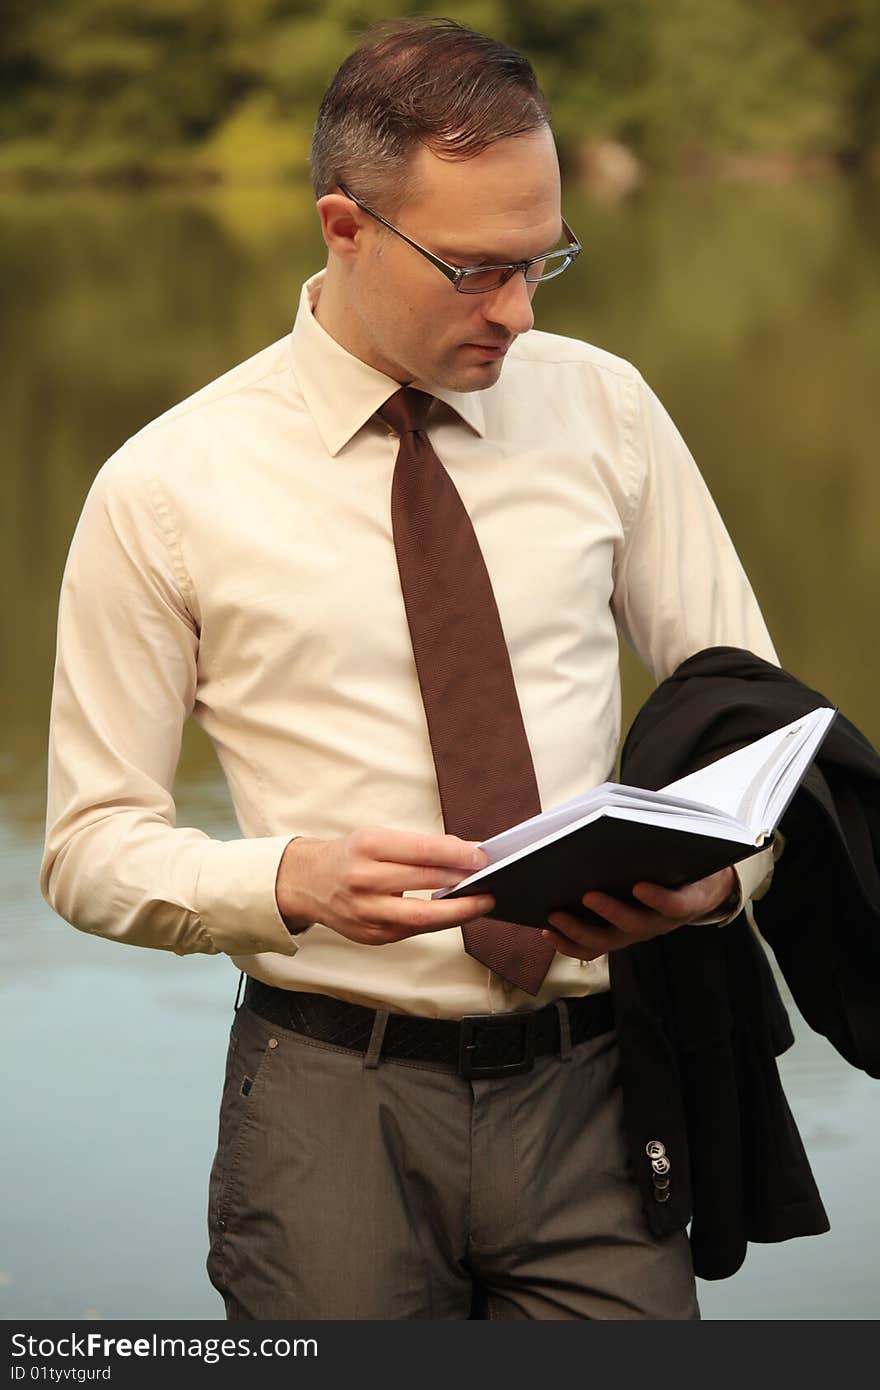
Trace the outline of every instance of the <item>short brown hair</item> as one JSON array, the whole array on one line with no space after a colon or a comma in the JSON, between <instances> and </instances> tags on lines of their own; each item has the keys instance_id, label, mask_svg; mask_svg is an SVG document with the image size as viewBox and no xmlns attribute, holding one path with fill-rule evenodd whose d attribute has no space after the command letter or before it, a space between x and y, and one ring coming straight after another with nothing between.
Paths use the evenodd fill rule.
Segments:
<instances>
[{"instance_id":1,"label":"short brown hair","mask_svg":"<svg viewBox=\"0 0 880 1390\"><path fill-rule=\"evenodd\" d=\"M498 140L535 131L549 125L549 111L529 60L505 44L471 30L450 19L419 18L388 21L372 27L336 73L320 104L311 150L312 182L318 199L345 181L365 202L378 202L386 215L394 215L407 194L406 168L419 143L445 159L466 161Z\"/></svg>"}]
</instances>

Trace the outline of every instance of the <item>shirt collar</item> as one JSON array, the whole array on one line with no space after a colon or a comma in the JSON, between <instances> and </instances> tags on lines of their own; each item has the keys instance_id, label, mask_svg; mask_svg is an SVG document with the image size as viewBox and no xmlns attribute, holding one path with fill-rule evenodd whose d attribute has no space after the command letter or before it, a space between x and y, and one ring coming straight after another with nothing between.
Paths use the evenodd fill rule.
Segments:
<instances>
[{"instance_id":1,"label":"shirt collar","mask_svg":"<svg viewBox=\"0 0 880 1390\"><path fill-rule=\"evenodd\" d=\"M322 270L306 281L302 288L298 310L290 339L291 362L306 405L331 456L335 456L391 395L400 388L400 383L352 355L325 331L314 316L313 310L326 272ZM421 382L412 383L446 403L481 437L485 432L484 410L477 392L458 392Z\"/></svg>"}]
</instances>

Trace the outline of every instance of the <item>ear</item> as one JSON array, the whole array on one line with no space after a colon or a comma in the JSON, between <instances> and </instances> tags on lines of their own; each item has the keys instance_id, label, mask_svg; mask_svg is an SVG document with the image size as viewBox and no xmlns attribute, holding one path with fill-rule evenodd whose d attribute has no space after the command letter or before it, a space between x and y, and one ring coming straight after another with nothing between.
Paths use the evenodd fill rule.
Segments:
<instances>
[{"instance_id":1,"label":"ear","mask_svg":"<svg viewBox=\"0 0 880 1390\"><path fill-rule=\"evenodd\" d=\"M357 253L360 238L366 227L366 217L352 200L339 193L330 193L317 200L316 207L320 218L322 233L329 251L342 258L350 258Z\"/></svg>"}]
</instances>

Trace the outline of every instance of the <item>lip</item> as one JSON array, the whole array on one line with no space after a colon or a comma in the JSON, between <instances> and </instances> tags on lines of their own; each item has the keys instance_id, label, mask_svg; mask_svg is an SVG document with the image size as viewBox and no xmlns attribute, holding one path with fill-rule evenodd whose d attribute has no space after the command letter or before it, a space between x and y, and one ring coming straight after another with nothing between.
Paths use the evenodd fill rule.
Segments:
<instances>
[{"instance_id":1,"label":"lip","mask_svg":"<svg viewBox=\"0 0 880 1390\"><path fill-rule=\"evenodd\" d=\"M491 345L487 345L476 343L467 343L464 346L480 352L488 357L495 358L503 357L509 349L510 345L509 343L503 346Z\"/></svg>"}]
</instances>

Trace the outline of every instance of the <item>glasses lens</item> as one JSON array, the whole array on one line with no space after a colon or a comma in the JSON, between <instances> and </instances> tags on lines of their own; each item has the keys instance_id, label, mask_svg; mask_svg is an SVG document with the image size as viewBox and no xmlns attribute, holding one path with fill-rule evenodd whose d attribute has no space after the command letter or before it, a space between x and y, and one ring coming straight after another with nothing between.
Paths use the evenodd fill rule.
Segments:
<instances>
[{"instance_id":1,"label":"glasses lens","mask_svg":"<svg viewBox=\"0 0 880 1390\"><path fill-rule=\"evenodd\" d=\"M531 283L540 282L554 277L562 273L571 263L574 258L569 251L562 250L548 254L542 261L536 262L529 266L526 275L526 280Z\"/></svg>"},{"instance_id":2,"label":"glasses lens","mask_svg":"<svg viewBox=\"0 0 880 1390\"><path fill-rule=\"evenodd\" d=\"M493 290L505 284L515 272L515 266L482 270L468 271L462 278L458 287L461 293L481 293ZM530 283L539 283L559 275L571 264L576 256L569 250L564 249L550 253L545 257L529 265L525 278Z\"/></svg>"},{"instance_id":3,"label":"glasses lens","mask_svg":"<svg viewBox=\"0 0 880 1390\"><path fill-rule=\"evenodd\" d=\"M463 276L459 288L462 293L481 293L498 288L510 278L513 272L509 267L470 271Z\"/></svg>"}]
</instances>

